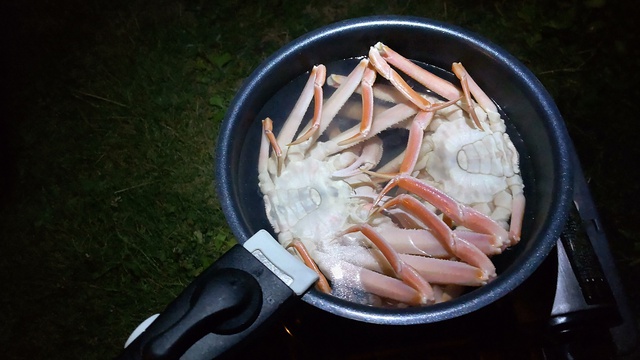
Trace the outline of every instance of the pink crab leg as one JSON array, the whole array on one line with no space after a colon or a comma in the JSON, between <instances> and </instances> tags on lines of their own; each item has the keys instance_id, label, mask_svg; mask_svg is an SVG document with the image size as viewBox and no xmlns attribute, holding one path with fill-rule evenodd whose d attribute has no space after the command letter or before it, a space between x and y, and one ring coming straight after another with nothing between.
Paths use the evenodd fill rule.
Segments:
<instances>
[{"instance_id":1,"label":"pink crab leg","mask_svg":"<svg viewBox=\"0 0 640 360\"><path fill-rule=\"evenodd\" d=\"M409 130L409 135L406 149L401 156L404 156L399 168L398 172L393 173L377 172L366 172L370 175L382 178L392 178L399 174L412 174L419 157L425 129L430 125L435 113L434 111L419 111L411 123ZM452 105L451 103L447 103L446 106Z\"/></svg>"},{"instance_id":2,"label":"pink crab leg","mask_svg":"<svg viewBox=\"0 0 640 360\"><path fill-rule=\"evenodd\" d=\"M259 151L258 166L258 170L259 174L266 174L268 171L268 160L269 156L270 146L269 140L264 130L264 121L263 119L262 126L261 143Z\"/></svg>"},{"instance_id":3,"label":"pink crab leg","mask_svg":"<svg viewBox=\"0 0 640 360\"><path fill-rule=\"evenodd\" d=\"M453 71L459 79L461 83L464 95L469 108L469 113L477 129L483 129L482 125L476 113L474 101L472 100L469 87L469 78L468 73L464 69L460 63L454 63L452 66Z\"/></svg>"},{"instance_id":4,"label":"pink crab leg","mask_svg":"<svg viewBox=\"0 0 640 360\"><path fill-rule=\"evenodd\" d=\"M409 132L409 136L406 150L405 151L405 156L399 170L400 173L406 174L410 174L413 170L417 162L423 138L424 131L428 126L433 118L435 112L427 111L429 112L421 111L415 117L411 125Z\"/></svg>"},{"instance_id":5,"label":"pink crab leg","mask_svg":"<svg viewBox=\"0 0 640 360\"><path fill-rule=\"evenodd\" d=\"M512 211L510 223L509 236L511 243L510 245L513 245L519 242L520 238L526 200L525 199L523 191L523 186L520 182L520 184L513 184L510 186L513 194L512 203Z\"/></svg>"},{"instance_id":6,"label":"pink crab leg","mask_svg":"<svg viewBox=\"0 0 640 360\"><path fill-rule=\"evenodd\" d=\"M487 112L497 112L497 109L495 105L482 89L478 85L468 73L462 64L458 62L452 64L452 70L457 77L461 80L464 78L468 88L470 92L476 100L481 107Z\"/></svg>"},{"instance_id":7,"label":"pink crab leg","mask_svg":"<svg viewBox=\"0 0 640 360\"><path fill-rule=\"evenodd\" d=\"M436 93L448 100L459 99L462 95L459 89L451 83L433 74L409 60L405 58L387 46L380 42L379 41L374 47L380 56L390 64L394 66L417 81L424 86L432 90Z\"/></svg>"},{"instance_id":8,"label":"pink crab leg","mask_svg":"<svg viewBox=\"0 0 640 360\"><path fill-rule=\"evenodd\" d=\"M423 229L407 229L392 227L383 227L377 229L378 233L389 242L396 252L404 254L422 255L437 258L447 258L453 256L434 236L429 230Z\"/></svg>"},{"instance_id":9,"label":"pink crab leg","mask_svg":"<svg viewBox=\"0 0 640 360\"><path fill-rule=\"evenodd\" d=\"M458 229L453 230L457 237L466 241L472 244L485 254L490 256L500 254L502 251L502 249L495 246L491 245L491 243L494 239L493 235L480 233L475 232L466 230Z\"/></svg>"},{"instance_id":10,"label":"pink crab leg","mask_svg":"<svg viewBox=\"0 0 640 360\"><path fill-rule=\"evenodd\" d=\"M433 290L430 284L422 278L414 268L408 265L401 259L396 251L368 224L363 224L359 225L355 225L346 230L342 235L355 232L360 232L370 240L380 251L385 258L389 262L397 277L413 288L417 290L421 298L420 303L429 303L434 301L434 297Z\"/></svg>"},{"instance_id":11,"label":"pink crab leg","mask_svg":"<svg viewBox=\"0 0 640 360\"><path fill-rule=\"evenodd\" d=\"M489 277L495 276L495 267L489 258L475 246L461 239L434 213L428 209L414 197L406 194L401 194L382 205L378 210L381 210L398 205L404 208L417 217L430 229L434 232L434 234L450 252L461 260L482 270L484 274Z\"/></svg>"},{"instance_id":12,"label":"pink crab leg","mask_svg":"<svg viewBox=\"0 0 640 360\"><path fill-rule=\"evenodd\" d=\"M371 48L369 54L371 61L382 76L388 79L402 93L411 101L423 111L433 111L450 105L458 101L462 95L458 89L451 83L431 73L398 54L387 46L380 42ZM431 89L449 101L448 103L434 106L421 96L411 89L395 70L390 67L389 62L393 65L428 88ZM476 114L471 113L475 123L480 127ZM462 92L469 98L468 89ZM463 90L465 89L465 85L463 81Z\"/></svg>"},{"instance_id":13,"label":"pink crab leg","mask_svg":"<svg viewBox=\"0 0 640 360\"><path fill-rule=\"evenodd\" d=\"M369 64L368 59L362 59L356 67L351 72L347 77L346 81L340 85L336 91L332 94L330 98L325 101L323 108L323 112L319 129L314 136L318 136L323 133L340 110L350 97L356 90L361 82L363 75Z\"/></svg>"},{"instance_id":14,"label":"pink crab leg","mask_svg":"<svg viewBox=\"0 0 640 360\"><path fill-rule=\"evenodd\" d=\"M383 58L375 47L371 47L369 53L369 58L371 63L382 77L388 80L409 100L415 105L422 110L428 110L431 106L431 102L430 102L419 94L412 88L405 81Z\"/></svg>"},{"instance_id":15,"label":"pink crab leg","mask_svg":"<svg viewBox=\"0 0 640 360\"><path fill-rule=\"evenodd\" d=\"M378 83L374 86L372 90L374 97L374 99L378 99L387 102L395 104L409 101L402 95L395 87L391 85L387 85ZM346 77L341 75L332 74L327 78L327 82L328 86L337 87L346 81ZM362 94L362 88L356 90L356 93Z\"/></svg>"},{"instance_id":16,"label":"pink crab leg","mask_svg":"<svg viewBox=\"0 0 640 360\"><path fill-rule=\"evenodd\" d=\"M282 161L282 151L273 133L273 121L268 117L262 121L264 139L268 140L268 141L273 149L276 156L278 168L278 174L280 173ZM268 146L264 146L267 142L263 140L261 147L261 153L260 157L259 166L260 172L266 171L267 165L266 163L268 158Z\"/></svg>"},{"instance_id":17,"label":"pink crab leg","mask_svg":"<svg viewBox=\"0 0 640 360\"><path fill-rule=\"evenodd\" d=\"M384 111L377 116L372 123L371 129L365 140L370 138L395 125L404 120L409 118L417 113L418 109L412 105L400 103ZM354 127L345 131L332 140L336 144L324 155L327 156L332 155L352 146L354 144L342 145L338 145L338 143L355 135L359 131L358 127Z\"/></svg>"},{"instance_id":18,"label":"pink crab leg","mask_svg":"<svg viewBox=\"0 0 640 360\"><path fill-rule=\"evenodd\" d=\"M362 115L360 129L359 133L348 139L339 142L338 145L345 145L355 143L361 141L369 134L371 127L373 117L374 103L373 85L376 78L376 74L375 70L368 66L361 81L362 103Z\"/></svg>"},{"instance_id":19,"label":"pink crab leg","mask_svg":"<svg viewBox=\"0 0 640 360\"><path fill-rule=\"evenodd\" d=\"M374 271L364 268L360 268L359 277L364 290L370 293L389 299L403 303L416 306L419 305L425 305L424 299L420 292L398 279L378 273Z\"/></svg>"},{"instance_id":20,"label":"pink crab leg","mask_svg":"<svg viewBox=\"0 0 640 360\"><path fill-rule=\"evenodd\" d=\"M381 84L376 84L373 88L373 94L375 99L379 99L387 102L396 104L408 102L412 102L394 86L392 86ZM462 95L461 96L453 98L444 102L438 103L433 103L427 110L434 111L447 107L455 103L461 99ZM346 77L333 74L327 79L327 84L333 87L337 87L345 81ZM355 93L362 95L362 89L356 89Z\"/></svg>"},{"instance_id":21,"label":"pink crab leg","mask_svg":"<svg viewBox=\"0 0 640 360\"><path fill-rule=\"evenodd\" d=\"M357 281L363 290L374 295L397 302L414 306L425 305L424 298L416 289L408 285L403 281L391 276L371 270L365 267L359 266L343 260L331 260L330 268L325 270L331 273L337 269L338 274L332 274L335 276L344 277L346 273ZM434 287L434 300L439 301L442 295L440 289ZM335 285L333 292L340 293L340 285Z\"/></svg>"},{"instance_id":22,"label":"pink crab leg","mask_svg":"<svg viewBox=\"0 0 640 360\"><path fill-rule=\"evenodd\" d=\"M289 146L299 144L305 141L311 137L320 127L322 113L323 101L323 93L322 86L324 85L326 77L326 68L323 66L317 66L312 71L312 75L315 71L314 83L313 81L314 97L314 113L312 121L312 126L302 135L295 141L289 144Z\"/></svg>"},{"instance_id":23,"label":"pink crab leg","mask_svg":"<svg viewBox=\"0 0 640 360\"><path fill-rule=\"evenodd\" d=\"M316 272L319 278L316 283L317 289L325 293L331 293L331 288L326 278L323 274L319 269L317 265L308 252L306 248L303 243L299 240L296 239L292 241L288 247L294 247L305 264L310 268Z\"/></svg>"},{"instance_id":24,"label":"pink crab leg","mask_svg":"<svg viewBox=\"0 0 640 360\"><path fill-rule=\"evenodd\" d=\"M411 174L413 171L418 160L423 139L424 131L430 123L435 113L431 111L420 111L411 123L409 130L409 135L406 149L404 152L404 157L400 165L399 171L395 173L373 172L367 172L369 175L384 178L392 178L399 174Z\"/></svg>"},{"instance_id":25,"label":"pink crab leg","mask_svg":"<svg viewBox=\"0 0 640 360\"><path fill-rule=\"evenodd\" d=\"M486 273L480 269L476 267L463 262L418 256L414 255L400 254L401 259L416 269L425 280L432 284L454 284L468 286L478 286L485 285L489 279Z\"/></svg>"},{"instance_id":26,"label":"pink crab leg","mask_svg":"<svg viewBox=\"0 0 640 360\"><path fill-rule=\"evenodd\" d=\"M289 144L293 139L313 98L316 94L317 84L319 84L323 77L326 77L326 69L324 65L320 64L312 68L308 79L300 95L283 126L278 136L278 144ZM315 109L314 107L314 117L315 115Z\"/></svg>"},{"instance_id":27,"label":"pink crab leg","mask_svg":"<svg viewBox=\"0 0 640 360\"><path fill-rule=\"evenodd\" d=\"M457 225L461 225L471 230L482 233L493 235L492 245L501 249L509 244L509 235L500 225L489 217L474 209L461 204L440 190L419 180L404 174L401 174L390 180L381 192L374 205L377 205L380 199L393 188L398 186L412 193L416 194L433 205L454 221Z\"/></svg>"},{"instance_id":28,"label":"pink crab leg","mask_svg":"<svg viewBox=\"0 0 640 360\"><path fill-rule=\"evenodd\" d=\"M408 218L401 221L412 221L412 226L407 226L403 224L403 228L398 228L394 226L377 227L378 232L398 253L428 256L436 258L449 258L454 255L435 237L431 231L424 229L425 225L421 223L417 224L418 220L413 220L410 214L406 214L399 209L388 209L387 211L392 215L395 221L404 215ZM456 229L457 230L453 230L457 237L473 245L486 255L495 255L501 253L500 249L490 245L491 235Z\"/></svg>"}]
</instances>

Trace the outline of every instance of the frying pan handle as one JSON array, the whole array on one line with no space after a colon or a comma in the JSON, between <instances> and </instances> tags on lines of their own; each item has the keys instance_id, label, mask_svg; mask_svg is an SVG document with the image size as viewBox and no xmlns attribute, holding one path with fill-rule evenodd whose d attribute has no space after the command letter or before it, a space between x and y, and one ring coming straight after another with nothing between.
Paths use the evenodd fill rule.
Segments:
<instances>
[{"instance_id":1,"label":"frying pan handle","mask_svg":"<svg viewBox=\"0 0 640 360\"><path fill-rule=\"evenodd\" d=\"M280 312L286 309L297 296L291 289L242 246L236 245L200 275L132 342L128 345L117 359L212 359L227 352L246 339L254 336L256 331L266 328Z\"/></svg>"},{"instance_id":2,"label":"frying pan handle","mask_svg":"<svg viewBox=\"0 0 640 360\"><path fill-rule=\"evenodd\" d=\"M262 303L262 296L259 283L249 274L239 269L220 269L212 274L206 282L201 283L191 297L191 306L178 322L150 340L144 347L143 352L153 359L176 359L186 352L192 345L210 332L223 334L236 333L248 327L255 319L260 310Z\"/></svg>"}]
</instances>

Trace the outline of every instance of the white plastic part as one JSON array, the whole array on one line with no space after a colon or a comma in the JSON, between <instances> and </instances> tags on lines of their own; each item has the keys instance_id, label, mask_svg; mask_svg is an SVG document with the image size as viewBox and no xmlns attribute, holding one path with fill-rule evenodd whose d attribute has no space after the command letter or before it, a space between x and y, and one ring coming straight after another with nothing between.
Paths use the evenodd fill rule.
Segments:
<instances>
[{"instance_id":1,"label":"white plastic part","mask_svg":"<svg viewBox=\"0 0 640 360\"><path fill-rule=\"evenodd\" d=\"M140 324L138 326L131 334L125 343L125 348L129 346L135 339L147 329L150 324L161 314L154 314L145 320Z\"/></svg>"},{"instance_id":2,"label":"white plastic part","mask_svg":"<svg viewBox=\"0 0 640 360\"><path fill-rule=\"evenodd\" d=\"M243 246L276 275L298 295L301 295L309 289L318 279L318 275L312 270L282 247L266 230L261 230L244 243Z\"/></svg>"}]
</instances>

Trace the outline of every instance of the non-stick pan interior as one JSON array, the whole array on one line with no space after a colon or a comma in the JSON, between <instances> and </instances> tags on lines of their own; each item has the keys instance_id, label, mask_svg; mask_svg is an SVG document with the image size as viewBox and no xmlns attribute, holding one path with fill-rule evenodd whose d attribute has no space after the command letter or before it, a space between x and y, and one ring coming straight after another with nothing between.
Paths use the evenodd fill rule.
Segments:
<instances>
[{"instance_id":1,"label":"non-stick pan interior","mask_svg":"<svg viewBox=\"0 0 640 360\"><path fill-rule=\"evenodd\" d=\"M462 315L492 303L518 286L538 267L555 244L557 238L564 225L566 214L571 198L571 174L568 151L569 138L555 104L538 80L518 61L503 50L476 35L452 26L426 19L405 17L371 17L341 22L313 32L294 41L269 58L248 78L231 105L225 118L218 141L216 169L217 188L227 220L239 241L243 242L260 229L272 230L263 210L263 203L257 184L257 157L264 106L281 90L307 72L314 64L326 64L367 54L370 46L381 41L407 57L443 69L450 69L451 63L461 61L478 83L500 106L508 118L508 131L521 155L521 167L527 200L522 239L517 246L494 258L499 275L493 282L447 303L408 309L384 309L355 304L311 290L302 298L308 303L341 316L374 323L391 324L412 324L436 322Z\"/></svg>"}]
</instances>

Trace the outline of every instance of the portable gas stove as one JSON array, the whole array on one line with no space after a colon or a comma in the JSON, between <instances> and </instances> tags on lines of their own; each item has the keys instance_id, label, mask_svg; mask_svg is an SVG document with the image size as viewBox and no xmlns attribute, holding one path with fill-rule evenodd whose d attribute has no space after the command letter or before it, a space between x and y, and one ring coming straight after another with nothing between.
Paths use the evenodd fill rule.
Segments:
<instances>
[{"instance_id":1,"label":"portable gas stove","mask_svg":"<svg viewBox=\"0 0 640 360\"><path fill-rule=\"evenodd\" d=\"M403 359L410 358L453 359L631 359L640 357L637 340L638 334L631 310L616 269L606 236L577 157L574 150L574 206L564 232L558 241L557 246L544 263L524 284L506 297L479 311L440 323L414 326L393 326L375 325L341 318L300 302L297 308L268 334L264 334L239 352L232 354L230 358L293 359Z\"/></svg>"}]
</instances>

